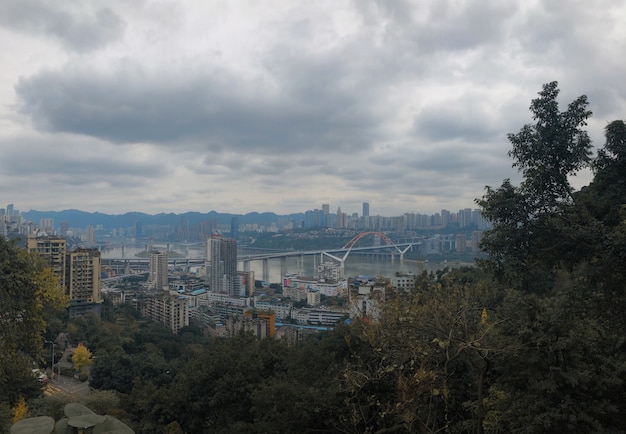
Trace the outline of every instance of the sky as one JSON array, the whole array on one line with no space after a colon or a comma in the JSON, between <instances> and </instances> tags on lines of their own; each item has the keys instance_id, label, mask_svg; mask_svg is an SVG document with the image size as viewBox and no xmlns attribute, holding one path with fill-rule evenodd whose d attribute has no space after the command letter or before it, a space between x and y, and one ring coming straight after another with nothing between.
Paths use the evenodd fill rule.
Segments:
<instances>
[{"instance_id":1,"label":"sky","mask_svg":"<svg viewBox=\"0 0 626 434\"><path fill-rule=\"evenodd\" d=\"M370 215L394 216L409 212L431 214L446 209L475 208L487 185L498 187L505 178L520 179L507 154L511 147L506 137L532 121L529 105L546 82L559 81L561 110L580 95L587 95L593 115L587 126L596 150L604 144L603 128L611 121L626 118L626 3L622 0L436 0L225 1L203 0L76 0L65 2L38 0L1 0L0 11L0 208L14 202L16 209L50 211L72 209L113 214L207 211L243 214L255 211L289 214L330 205L330 210L361 214L361 203L370 202ZM575 178L574 185L588 184L590 174L584 171Z\"/></svg>"}]
</instances>

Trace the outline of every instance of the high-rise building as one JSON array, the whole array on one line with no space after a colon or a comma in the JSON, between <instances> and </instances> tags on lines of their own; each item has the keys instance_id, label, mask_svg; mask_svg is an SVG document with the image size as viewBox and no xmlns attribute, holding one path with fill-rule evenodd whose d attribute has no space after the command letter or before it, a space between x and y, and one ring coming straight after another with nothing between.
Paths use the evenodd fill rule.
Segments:
<instances>
[{"instance_id":1,"label":"high-rise building","mask_svg":"<svg viewBox=\"0 0 626 434\"><path fill-rule=\"evenodd\" d=\"M232 296L238 295L239 291L237 273L237 250L236 241L232 239L223 238L219 236L213 236L208 239L207 248L207 258L209 262L207 271L210 289L213 292L222 292L227 293Z\"/></svg>"},{"instance_id":2,"label":"high-rise building","mask_svg":"<svg viewBox=\"0 0 626 434\"><path fill-rule=\"evenodd\" d=\"M136 239L140 239L143 235L143 231L142 224L141 222L136 222L134 228L134 235Z\"/></svg>"},{"instance_id":3,"label":"high-rise building","mask_svg":"<svg viewBox=\"0 0 626 434\"><path fill-rule=\"evenodd\" d=\"M61 237L47 236L34 236L28 236L26 243L26 247L28 251L32 253L35 252L40 255L59 279L60 285L66 287L66 239Z\"/></svg>"},{"instance_id":4,"label":"high-rise building","mask_svg":"<svg viewBox=\"0 0 626 434\"><path fill-rule=\"evenodd\" d=\"M89 224L88 224L85 231L84 236L83 238L85 242L90 243L95 243L95 231L93 225Z\"/></svg>"},{"instance_id":5,"label":"high-rise building","mask_svg":"<svg viewBox=\"0 0 626 434\"><path fill-rule=\"evenodd\" d=\"M460 253L465 253L466 251L467 239L465 234L460 233L456 235L455 250Z\"/></svg>"},{"instance_id":6,"label":"high-rise building","mask_svg":"<svg viewBox=\"0 0 626 434\"><path fill-rule=\"evenodd\" d=\"M93 312L100 316L101 302L101 253L96 249L87 249L79 248L67 253L66 266L66 283L67 293L70 298L70 317L78 317L83 315L88 312Z\"/></svg>"},{"instance_id":7,"label":"high-rise building","mask_svg":"<svg viewBox=\"0 0 626 434\"><path fill-rule=\"evenodd\" d=\"M344 228L345 226L345 213L342 212L341 207L338 207L336 215L336 227L339 228Z\"/></svg>"},{"instance_id":8,"label":"high-rise building","mask_svg":"<svg viewBox=\"0 0 626 434\"><path fill-rule=\"evenodd\" d=\"M365 202L362 205L362 216L365 217L369 217L369 203Z\"/></svg>"},{"instance_id":9,"label":"high-rise building","mask_svg":"<svg viewBox=\"0 0 626 434\"><path fill-rule=\"evenodd\" d=\"M441 211L441 225L444 227L449 226L452 222L451 213L449 210L443 209Z\"/></svg>"},{"instance_id":10,"label":"high-rise building","mask_svg":"<svg viewBox=\"0 0 626 434\"><path fill-rule=\"evenodd\" d=\"M232 217L231 220L231 224L230 237L235 240L238 240L239 222L237 217Z\"/></svg>"},{"instance_id":11,"label":"high-rise building","mask_svg":"<svg viewBox=\"0 0 626 434\"><path fill-rule=\"evenodd\" d=\"M330 225L330 205L328 204L323 204L322 207L323 216L323 220L321 221L320 222L320 226L325 227L329 227Z\"/></svg>"},{"instance_id":12,"label":"high-rise building","mask_svg":"<svg viewBox=\"0 0 626 434\"><path fill-rule=\"evenodd\" d=\"M470 208L460 209L457 215L457 220L459 224L459 227L462 228L468 226L472 224L472 211Z\"/></svg>"},{"instance_id":13,"label":"high-rise building","mask_svg":"<svg viewBox=\"0 0 626 434\"><path fill-rule=\"evenodd\" d=\"M237 271L239 287L239 297L252 297L255 289L255 280L254 275L255 277L254 271Z\"/></svg>"},{"instance_id":14,"label":"high-rise building","mask_svg":"<svg viewBox=\"0 0 626 434\"><path fill-rule=\"evenodd\" d=\"M41 218L40 221L39 227L43 230L48 234L53 234L54 230L54 219L50 218Z\"/></svg>"},{"instance_id":15,"label":"high-rise building","mask_svg":"<svg viewBox=\"0 0 626 434\"><path fill-rule=\"evenodd\" d=\"M161 290L168 289L168 257L167 252L161 251L154 251L150 253L149 262L149 277L148 281L151 288L154 289Z\"/></svg>"}]
</instances>

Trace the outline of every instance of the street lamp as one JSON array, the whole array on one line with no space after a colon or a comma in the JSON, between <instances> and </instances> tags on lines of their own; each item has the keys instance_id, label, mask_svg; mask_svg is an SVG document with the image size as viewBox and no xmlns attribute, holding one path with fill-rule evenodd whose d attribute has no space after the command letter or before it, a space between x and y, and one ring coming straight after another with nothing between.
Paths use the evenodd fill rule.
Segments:
<instances>
[{"instance_id":1,"label":"street lamp","mask_svg":"<svg viewBox=\"0 0 626 434\"><path fill-rule=\"evenodd\" d=\"M52 360L51 369L52 381L54 378L54 366L55 348L56 344L52 341L49 341L45 340L45 343L52 344Z\"/></svg>"}]
</instances>

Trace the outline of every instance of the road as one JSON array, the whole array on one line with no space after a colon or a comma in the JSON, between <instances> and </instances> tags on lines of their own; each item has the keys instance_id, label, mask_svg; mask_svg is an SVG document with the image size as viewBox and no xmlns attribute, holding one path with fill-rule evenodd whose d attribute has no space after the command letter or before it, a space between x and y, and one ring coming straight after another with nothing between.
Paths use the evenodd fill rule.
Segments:
<instances>
[{"instance_id":1,"label":"road","mask_svg":"<svg viewBox=\"0 0 626 434\"><path fill-rule=\"evenodd\" d=\"M55 369L55 378L49 381L44 392L46 395L57 396L61 395L76 396L86 396L90 391L89 385L88 381L82 382L74 378L65 376L56 376L57 369ZM71 354L74 350L74 348L70 346L65 351L58 364L62 367L72 367L71 363L67 361L67 355ZM49 379L53 377L49 375Z\"/></svg>"}]
</instances>

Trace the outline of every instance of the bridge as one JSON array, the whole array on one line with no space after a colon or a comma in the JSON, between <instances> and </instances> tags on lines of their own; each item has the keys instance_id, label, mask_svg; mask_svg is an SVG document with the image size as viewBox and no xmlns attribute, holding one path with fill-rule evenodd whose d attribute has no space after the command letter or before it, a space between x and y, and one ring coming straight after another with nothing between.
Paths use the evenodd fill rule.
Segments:
<instances>
[{"instance_id":1,"label":"bridge","mask_svg":"<svg viewBox=\"0 0 626 434\"><path fill-rule=\"evenodd\" d=\"M405 253L414 246L422 244L418 242L395 243L383 233L373 231L361 232L340 248L299 251L284 251L266 252L270 249L262 249L265 253L238 255L238 262L242 262L244 271L250 271L250 262L255 261L262 261L263 266L263 280L269 280L269 260L281 259L281 275L287 274L287 258L291 257L320 256L320 262L329 259L339 264L343 272L345 268L345 261L352 252L375 252L383 250L390 250L391 261L394 262L396 254L402 264ZM147 270L149 263L149 258L137 258L133 259L102 259L103 267L108 266L129 275L130 270ZM203 265L206 261L205 257L197 259L168 259L168 266L172 268L181 267L187 270L194 266ZM360 241L368 237L378 238L381 244L370 246L356 246ZM247 247L248 252L252 248Z\"/></svg>"}]
</instances>

